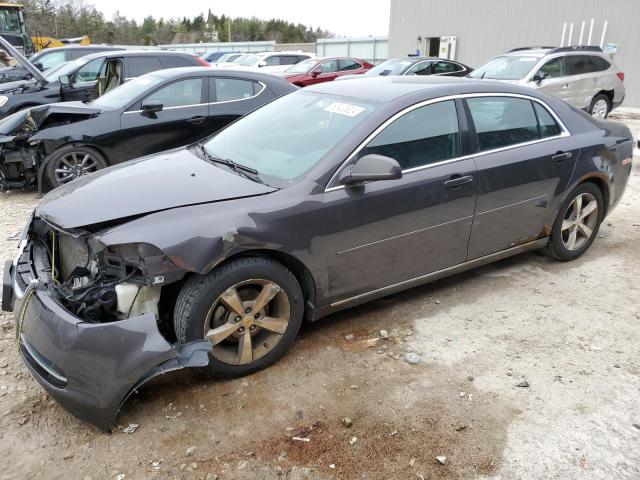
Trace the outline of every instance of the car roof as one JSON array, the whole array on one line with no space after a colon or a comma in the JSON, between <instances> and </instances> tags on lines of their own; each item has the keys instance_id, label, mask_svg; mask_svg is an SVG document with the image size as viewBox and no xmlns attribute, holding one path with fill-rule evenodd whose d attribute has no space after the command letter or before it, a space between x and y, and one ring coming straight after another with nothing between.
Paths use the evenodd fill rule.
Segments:
<instances>
[{"instance_id":1,"label":"car roof","mask_svg":"<svg viewBox=\"0 0 640 480\"><path fill-rule=\"evenodd\" d=\"M150 56L182 56L195 57L191 53L160 50L120 50L118 51L112 51L100 52L87 55L83 57L91 60L96 58L107 57L121 57Z\"/></svg>"},{"instance_id":2,"label":"car roof","mask_svg":"<svg viewBox=\"0 0 640 480\"><path fill-rule=\"evenodd\" d=\"M94 51L121 51L126 50L121 47L117 47L109 45L104 45L96 44L94 45L88 45L84 46L80 45L70 45L59 47L52 47L40 50L41 51L36 52L37 54L50 52L55 51L81 50Z\"/></svg>"},{"instance_id":3,"label":"car roof","mask_svg":"<svg viewBox=\"0 0 640 480\"><path fill-rule=\"evenodd\" d=\"M181 67L159 70L149 73L148 75L170 79L187 77L195 74L199 76L212 76L236 78L266 82L283 82L288 83L282 76L242 69L224 68L220 68L200 66L194 66L192 67Z\"/></svg>"},{"instance_id":4,"label":"car roof","mask_svg":"<svg viewBox=\"0 0 640 480\"><path fill-rule=\"evenodd\" d=\"M347 81L319 83L305 88L304 91L308 91L332 95L348 97L365 101L380 103L392 102L408 95L421 93L424 100L450 95L454 95L470 93L512 93L536 96L536 91L529 88L492 81L459 77L425 76L373 76L369 77L354 78Z\"/></svg>"}]
</instances>

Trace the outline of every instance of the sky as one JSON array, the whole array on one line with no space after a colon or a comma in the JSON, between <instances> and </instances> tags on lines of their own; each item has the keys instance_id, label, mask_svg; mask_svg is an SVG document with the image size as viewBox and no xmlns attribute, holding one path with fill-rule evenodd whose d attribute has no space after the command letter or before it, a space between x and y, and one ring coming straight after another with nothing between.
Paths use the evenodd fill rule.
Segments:
<instances>
[{"instance_id":1,"label":"sky","mask_svg":"<svg viewBox=\"0 0 640 480\"><path fill-rule=\"evenodd\" d=\"M150 14L157 18L190 17L207 12L209 8L217 15L249 17L253 16L262 19L278 18L328 30L340 36L353 36L386 35L388 32L390 0L321 0L311 1L289 0L209 0L182 0L178 1L168 0L88 0L103 12L106 18L111 18L116 11L127 17L140 21Z\"/></svg>"}]
</instances>

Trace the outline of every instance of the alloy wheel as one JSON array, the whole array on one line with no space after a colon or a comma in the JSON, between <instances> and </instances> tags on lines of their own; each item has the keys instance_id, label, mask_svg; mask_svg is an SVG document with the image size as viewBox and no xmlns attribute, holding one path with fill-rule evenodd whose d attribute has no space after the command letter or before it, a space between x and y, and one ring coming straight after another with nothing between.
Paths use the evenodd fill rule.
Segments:
<instances>
[{"instance_id":1,"label":"alloy wheel","mask_svg":"<svg viewBox=\"0 0 640 480\"><path fill-rule=\"evenodd\" d=\"M607 101L603 99L600 99L594 103L591 114L593 118L603 119L606 118L607 113L608 109L608 105Z\"/></svg>"},{"instance_id":2,"label":"alloy wheel","mask_svg":"<svg viewBox=\"0 0 640 480\"><path fill-rule=\"evenodd\" d=\"M214 346L212 354L216 359L227 364L240 365L251 363L269 353L280 341L288 327L291 313L289 299L284 290L273 281L262 279L251 279L236 284L228 288L217 298L208 312L204 327L204 336L209 339Z\"/></svg>"},{"instance_id":3,"label":"alloy wheel","mask_svg":"<svg viewBox=\"0 0 640 480\"><path fill-rule=\"evenodd\" d=\"M591 239L598 221L598 205L594 196L589 193L582 193L575 198L569 206L565 214L561 229L562 241L567 250L574 251L581 249Z\"/></svg>"},{"instance_id":4,"label":"alloy wheel","mask_svg":"<svg viewBox=\"0 0 640 480\"><path fill-rule=\"evenodd\" d=\"M59 185L64 184L100 169L100 165L97 159L88 153L80 152L69 152L57 160L57 164L55 170L56 179Z\"/></svg>"}]
</instances>

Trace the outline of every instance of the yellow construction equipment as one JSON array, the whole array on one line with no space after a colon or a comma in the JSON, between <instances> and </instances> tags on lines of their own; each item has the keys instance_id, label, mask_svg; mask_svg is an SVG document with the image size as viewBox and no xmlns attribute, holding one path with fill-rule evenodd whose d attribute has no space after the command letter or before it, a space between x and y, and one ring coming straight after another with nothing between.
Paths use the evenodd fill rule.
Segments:
<instances>
[{"instance_id":1,"label":"yellow construction equipment","mask_svg":"<svg viewBox=\"0 0 640 480\"><path fill-rule=\"evenodd\" d=\"M34 48L36 52L46 48L60 47L67 46L71 44L77 45L86 46L91 44L90 38L86 35L80 37L71 38L65 39L58 39L53 37L47 36L35 36L31 37Z\"/></svg>"}]
</instances>

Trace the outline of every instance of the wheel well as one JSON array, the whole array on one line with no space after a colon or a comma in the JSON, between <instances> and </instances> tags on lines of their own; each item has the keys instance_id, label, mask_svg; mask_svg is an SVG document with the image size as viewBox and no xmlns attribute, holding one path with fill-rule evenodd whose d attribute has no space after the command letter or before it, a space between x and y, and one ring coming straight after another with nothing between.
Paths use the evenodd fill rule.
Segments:
<instances>
[{"instance_id":1,"label":"wheel well","mask_svg":"<svg viewBox=\"0 0 640 480\"><path fill-rule=\"evenodd\" d=\"M226 259L224 263L243 257L265 257L276 261L284 266L291 271L298 281L301 287L303 293L305 304L305 319L311 321L313 317L313 306L315 306L316 294L315 282L311 273L305 265L298 259L288 254L273 250L251 250L238 253Z\"/></svg>"},{"instance_id":2,"label":"wheel well","mask_svg":"<svg viewBox=\"0 0 640 480\"><path fill-rule=\"evenodd\" d=\"M614 91L612 90L601 90L595 95L602 94L608 97L611 103L612 101L613 103L614 95Z\"/></svg>"},{"instance_id":3,"label":"wheel well","mask_svg":"<svg viewBox=\"0 0 640 480\"><path fill-rule=\"evenodd\" d=\"M605 181L599 178L595 177L590 177L581 182L580 184L591 183L597 186L602 193L604 201L604 215L606 217L609 204L609 189Z\"/></svg>"}]
</instances>

